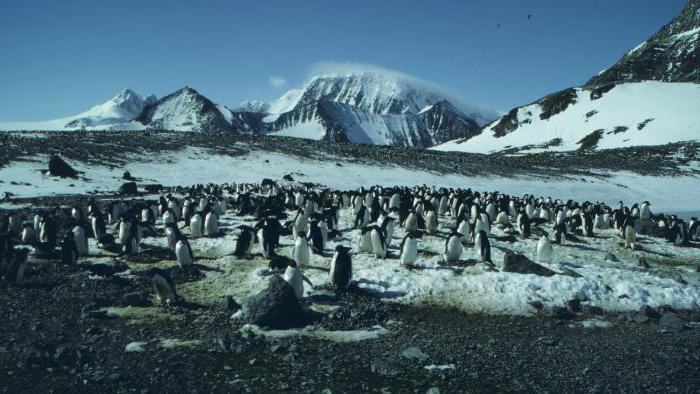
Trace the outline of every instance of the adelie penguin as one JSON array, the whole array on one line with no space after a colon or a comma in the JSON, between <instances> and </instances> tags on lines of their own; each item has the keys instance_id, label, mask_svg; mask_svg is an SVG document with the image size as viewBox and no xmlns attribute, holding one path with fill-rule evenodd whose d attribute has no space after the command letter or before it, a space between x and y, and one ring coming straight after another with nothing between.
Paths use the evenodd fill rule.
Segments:
<instances>
[{"instance_id":1,"label":"adelie penguin","mask_svg":"<svg viewBox=\"0 0 700 394\"><path fill-rule=\"evenodd\" d=\"M308 241L304 232L299 232L295 243L292 255L295 260L299 266L305 266L309 264L310 260L310 252L309 248Z\"/></svg>"},{"instance_id":2,"label":"adelie penguin","mask_svg":"<svg viewBox=\"0 0 700 394\"><path fill-rule=\"evenodd\" d=\"M24 282L24 278L27 266L27 256L29 253L29 249L21 248L13 251L13 252L9 259L9 263L5 268L3 275L6 281L18 285L22 285Z\"/></svg>"},{"instance_id":3,"label":"adelie penguin","mask_svg":"<svg viewBox=\"0 0 700 394\"><path fill-rule=\"evenodd\" d=\"M553 248L551 243L547 235L545 233L540 239L537 244L536 249L537 262L551 264L553 259Z\"/></svg>"},{"instance_id":4,"label":"adelie penguin","mask_svg":"<svg viewBox=\"0 0 700 394\"><path fill-rule=\"evenodd\" d=\"M252 249L252 246L255 240L255 229L249 226L245 225L239 225L237 228L241 230L241 231L236 242L236 247L234 252L234 256L239 257L249 255Z\"/></svg>"},{"instance_id":5,"label":"adelie penguin","mask_svg":"<svg viewBox=\"0 0 700 394\"><path fill-rule=\"evenodd\" d=\"M292 288L296 296L299 300L303 299L304 287L304 281L306 281L312 287L313 287L309 279L304 276L299 268L295 262L287 267L282 277Z\"/></svg>"},{"instance_id":6,"label":"adelie penguin","mask_svg":"<svg viewBox=\"0 0 700 394\"><path fill-rule=\"evenodd\" d=\"M453 230L446 240L443 253L443 258L445 262L458 262L461 256L462 252L462 238L464 235L460 233L455 230Z\"/></svg>"},{"instance_id":7,"label":"adelie penguin","mask_svg":"<svg viewBox=\"0 0 700 394\"><path fill-rule=\"evenodd\" d=\"M387 255L388 250L388 246L386 236L386 230L385 226L380 227L375 225L373 226L370 234L371 238L372 247L372 251L377 258L385 259Z\"/></svg>"},{"instance_id":8,"label":"adelie penguin","mask_svg":"<svg viewBox=\"0 0 700 394\"><path fill-rule=\"evenodd\" d=\"M88 246L88 242L85 230L81 225L76 225L72 231L74 236L74 240L77 248L78 256L87 256L89 251Z\"/></svg>"},{"instance_id":9,"label":"adelie penguin","mask_svg":"<svg viewBox=\"0 0 700 394\"><path fill-rule=\"evenodd\" d=\"M178 301L178 297L176 292L174 280L163 270L156 268L151 268L147 273L148 276L151 282L157 298L161 303L172 304Z\"/></svg>"},{"instance_id":10,"label":"adelie penguin","mask_svg":"<svg viewBox=\"0 0 700 394\"><path fill-rule=\"evenodd\" d=\"M200 212L196 212L190 220L190 230L192 238L199 238L203 236L204 228L204 220L202 217L203 214Z\"/></svg>"},{"instance_id":11,"label":"adelie penguin","mask_svg":"<svg viewBox=\"0 0 700 394\"><path fill-rule=\"evenodd\" d=\"M317 254L321 254L325 248L325 244L322 231L319 226L319 220L311 220L308 233L307 238L311 240L312 251Z\"/></svg>"},{"instance_id":12,"label":"adelie penguin","mask_svg":"<svg viewBox=\"0 0 700 394\"><path fill-rule=\"evenodd\" d=\"M476 248L478 253L481 260L485 262L492 263L491 256L491 247L489 239L487 234L484 230L480 230L477 234L475 238L475 243L474 247Z\"/></svg>"},{"instance_id":13,"label":"adelie penguin","mask_svg":"<svg viewBox=\"0 0 700 394\"><path fill-rule=\"evenodd\" d=\"M636 233L635 220L630 213L628 214L624 221L622 226L622 230L624 233L624 244L625 248L635 249Z\"/></svg>"},{"instance_id":14,"label":"adelie penguin","mask_svg":"<svg viewBox=\"0 0 700 394\"><path fill-rule=\"evenodd\" d=\"M332 285L338 290L346 290L350 283L352 278L352 264L351 257L349 253L350 249L342 245L336 245L335 252L330 265L330 280Z\"/></svg>"},{"instance_id":15,"label":"adelie penguin","mask_svg":"<svg viewBox=\"0 0 700 394\"><path fill-rule=\"evenodd\" d=\"M422 237L422 233L418 230L405 234L407 235L404 237L400 246L401 253L400 260L402 265L410 265L417 261L418 255L418 248L417 244L419 239Z\"/></svg>"},{"instance_id":16,"label":"adelie penguin","mask_svg":"<svg viewBox=\"0 0 700 394\"><path fill-rule=\"evenodd\" d=\"M61 259L63 264L72 265L76 264L79 253L78 254L77 246L75 241L73 232L69 231L65 235L61 245Z\"/></svg>"},{"instance_id":17,"label":"adelie penguin","mask_svg":"<svg viewBox=\"0 0 700 394\"><path fill-rule=\"evenodd\" d=\"M187 239L183 237L176 244L175 251L176 259L178 263L181 268L188 268L192 266L194 258L191 247Z\"/></svg>"},{"instance_id":18,"label":"adelie penguin","mask_svg":"<svg viewBox=\"0 0 700 394\"><path fill-rule=\"evenodd\" d=\"M372 246L372 240L371 235L373 226L365 226L360 229L360 233L358 241L358 247L357 249L359 253L370 253L373 251Z\"/></svg>"}]
</instances>

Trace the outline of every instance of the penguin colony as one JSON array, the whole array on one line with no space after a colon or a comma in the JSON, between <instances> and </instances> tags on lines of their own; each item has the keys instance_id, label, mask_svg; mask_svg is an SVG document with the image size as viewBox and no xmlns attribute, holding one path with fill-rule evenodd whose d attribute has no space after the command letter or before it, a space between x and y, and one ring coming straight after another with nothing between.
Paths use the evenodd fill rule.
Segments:
<instances>
[{"instance_id":1,"label":"penguin colony","mask_svg":"<svg viewBox=\"0 0 700 394\"><path fill-rule=\"evenodd\" d=\"M443 239L442 259L447 266L460 263L465 250L472 247L480 262L492 268L490 234L493 226L497 226L514 241L531 238L538 239L535 255L539 263L553 263L555 258L554 245L577 241L579 237L595 237L596 230L615 228L625 248L637 249L636 237L639 232L662 238L680 247L700 240L700 223L696 217L687 222L675 216L653 215L648 202L627 207L621 201L614 208L602 203L566 201L528 195L519 197L497 192L476 192L469 189L452 189L429 187L374 187L348 191L324 189L311 186L278 186L274 181L266 180L259 184L198 185L190 187L177 187L155 199L104 202L36 212L31 218L12 213L0 216L0 277L7 282L21 286L28 271L27 256L74 265L82 258L98 252L89 250L88 238L94 238L99 248L114 251L127 258L139 255L142 240L147 237L163 237L180 269L196 269L196 253L182 229L189 229L189 238L220 237L219 218L226 212L242 217L255 218L256 224L237 226L234 256L239 259L263 256L268 262L270 272L281 276L291 287L298 299L303 299L305 283L313 286L303 273L313 254L330 260L329 282L338 291L348 290L353 282L352 255L358 253L369 254L380 260L395 259L409 270L423 252L419 245L426 236ZM152 286L156 299L165 304L178 303L176 284L166 271L154 268L145 273ZM348 242L343 233L355 229L360 234L351 246L338 244L333 251L328 248L329 240ZM352 229L339 229L338 224L340 210L351 213L354 217ZM294 245L291 257L277 254L283 238ZM396 245L394 239L395 226L404 228L405 236ZM544 232L544 225L551 226L552 233Z\"/></svg>"}]
</instances>

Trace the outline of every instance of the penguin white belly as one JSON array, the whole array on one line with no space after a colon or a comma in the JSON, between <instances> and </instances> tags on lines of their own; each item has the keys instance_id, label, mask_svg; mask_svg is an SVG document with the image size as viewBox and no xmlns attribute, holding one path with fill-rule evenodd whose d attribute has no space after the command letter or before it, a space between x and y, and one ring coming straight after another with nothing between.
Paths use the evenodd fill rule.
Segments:
<instances>
[{"instance_id":1,"label":"penguin white belly","mask_svg":"<svg viewBox=\"0 0 700 394\"><path fill-rule=\"evenodd\" d=\"M205 235L209 236L213 236L218 234L218 224L217 215L213 213L208 213L205 220Z\"/></svg>"},{"instance_id":2,"label":"penguin white belly","mask_svg":"<svg viewBox=\"0 0 700 394\"><path fill-rule=\"evenodd\" d=\"M406 231L409 232L415 231L417 228L417 217L412 212L408 217L405 222L405 226L404 226Z\"/></svg>"},{"instance_id":3,"label":"penguin white belly","mask_svg":"<svg viewBox=\"0 0 700 394\"><path fill-rule=\"evenodd\" d=\"M635 249L635 245L636 233L634 228L635 227L627 225L624 232L625 242L625 247L629 247L631 249Z\"/></svg>"},{"instance_id":4,"label":"penguin white belly","mask_svg":"<svg viewBox=\"0 0 700 394\"><path fill-rule=\"evenodd\" d=\"M176 223L176 219L174 215L169 211L167 211L163 214L163 218L162 221L164 226L168 224L172 224Z\"/></svg>"},{"instance_id":5,"label":"penguin white belly","mask_svg":"<svg viewBox=\"0 0 700 394\"><path fill-rule=\"evenodd\" d=\"M364 234L360 234L360 240L358 250L358 252L363 253L368 253L373 251L371 236L371 232L368 232Z\"/></svg>"},{"instance_id":6,"label":"penguin white belly","mask_svg":"<svg viewBox=\"0 0 700 394\"><path fill-rule=\"evenodd\" d=\"M141 212L141 221L148 224L150 215L150 210L146 208L143 208Z\"/></svg>"},{"instance_id":7,"label":"penguin white belly","mask_svg":"<svg viewBox=\"0 0 700 394\"><path fill-rule=\"evenodd\" d=\"M166 280L162 276L158 275L152 279L155 292L159 301L164 302L174 302L176 299L176 297L173 290Z\"/></svg>"},{"instance_id":8,"label":"penguin white belly","mask_svg":"<svg viewBox=\"0 0 700 394\"><path fill-rule=\"evenodd\" d=\"M466 220L463 220L459 225L457 232L461 233L463 236L461 237L461 241L464 245L465 244L471 239L471 235L470 231L469 224Z\"/></svg>"},{"instance_id":9,"label":"penguin white belly","mask_svg":"<svg viewBox=\"0 0 700 394\"><path fill-rule=\"evenodd\" d=\"M187 267L192 265L193 261L192 262L192 257L186 244L182 241L178 241L176 245L175 250L176 258L178 263L181 268Z\"/></svg>"},{"instance_id":10,"label":"penguin white belly","mask_svg":"<svg viewBox=\"0 0 700 394\"><path fill-rule=\"evenodd\" d=\"M437 218L434 211L429 211L426 215L426 229L429 234L433 234L437 233L437 226L438 228Z\"/></svg>"},{"instance_id":11,"label":"penguin white belly","mask_svg":"<svg viewBox=\"0 0 700 394\"><path fill-rule=\"evenodd\" d=\"M84 256L88 255L88 244L87 239L85 235L85 231L80 227L75 227L73 230L74 237L77 249L77 251L80 256Z\"/></svg>"},{"instance_id":12,"label":"penguin white belly","mask_svg":"<svg viewBox=\"0 0 700 394\"><path fill-rule=\"evenodd\" d=\"M23 243L28 244L32 243L37 240L36 239L36 232L33 227L25 227L22 232L22 236L21 238Z\"/></svg>"},{"instance_id":13,"label":"penguin white belly","mask_svg":"<svg viewBox=\"0 0 700 394\"><path fill-rule=\"evenodd\" d=\"M386 247L388 248L391 244L394 232L394 221L390 221L387 225L386 230L387 235L386 238Z\"/></svg>"},{"instance_id":14,"label":"penguin white belly","mask_svg":"<svg viewBox=\"0 0 700 394\"><path fill-rule=\"evenodd\" d=\"M538 242L536 251L538 263L546 263L548 264L552 262L553 256L553 249L550 242L546 238L541 238Z\"/></svg>"},{"instance_id":15,"label":"penguin white belly","mask_svg":"<svg viewBox=\"0 0 700 394\"><path fill-rule=\"evenodd\" d=\"M372 251L376 257L381 258L386 258L386 249L382 242L380 235L378 230L374 229L371 232Z\"/></svg>"},{"instance_id":16,"label":"penguin white belly","mask_svg":"<svg viewBox=\"0 0 700 394\"><path fill-rule=\"evenodd\" d=\"M177 243L176 235L175 231L170 228L166 228L165 232L167 240L168 246L170 249L174 251Z\"/></svg>"},{"instance_id":17,"label":"penguin white belly","mask_svg":"<svg viewBox=\"0 0 700 394\"><path fill-rule=\"evenodd\" d=\"M413 264L417 259L418 255L417 240L415 239L408 238L404 243L401 256L401 264L408 265Z\"/></svg>"},{"instance_id":18,"label":"penguin white belly","mask_svg":"<svg viewBox=\"0 0 700 394\"><path fill-rule=\"evenodd\" d=\"M444 260L448 262L454 262L458 261L461 255L462 251L461 237L455 236L451 236L447 243L447 247L444 254Z\"/></svg>"},{"instance_id":19,"label":"penguin white belly","mask_svg":"<svg viewBox=\"0 0 700 394\"><path fill-rule=\"evenodd\" d=\"M128 238L128 236L130 228L130 224L127 222L122 222L120 223L119 232L119 237L121 244L125 244Z\"/></svg>"},{"instance_id":20,"label":"penguin white belly","mask_svg":"<svg viewBox=\"0 0 700 394\"><path fill-rule=\"evenodd\" d=\"M191 234L193 238L197 238L202 237L202 220L201 215L197 214L196 214L191 218L190 223L190 228Z\"/></svg>"},{"instance_id":21,"label":"penguin white belly","mask_svg":"<svg viewBox=\"0 0 700 394\"><path fill-rule=\"evenodd\" d=\"M266 247L265 243L262 229L259 229L257 233L258 240L260 247L261 253L262 253L264 257L269 258L270 252L269 254L269 250L266 250L265 245Z\"/></svg>"},{"instance_id":22,"label":"penguin white belly","mask_svg":"<svg viewBox=\"0 0 700 394\"><path fill-rule=\"evenodd\" d=\"M300 300L303 298L304 288L303 280L301 272L296 268L288 266L282 278L292 287L297 298Z\"/></svg>"},{"instance_id":23,"label":"penguin white belly","mask_svg":"<svg viewBox=\"0 0 700 394\"><path fill-rule=\"evenodd\" d=\"M295 244L293 256L295 260L299 266L304 266L309 264L310 258L310 253L308 243L305 238L298 238Z\"/></svg>"},{"instance_id":24,"label":"penguin white belly","mask_svg":"<svg viewBox=\"0 0 700 394\"><path fill-rule=\"evenodd\" d=\"M41 228L41 218L39 215L35 215L34 218L33 224L35 231L39 232Z\"/></svg>"},{"instance_id":25,"label":"penguin white belly","mask_svg":"<svg viewBox=\"0 0 700 394\"><path fill-rule=\"evenodd\" d=\"M505 212L501 212L497 215L496 220L496 224L500 225L501 226L507 226L509 223L508 216Z\"/></svg>"}]
</instances>

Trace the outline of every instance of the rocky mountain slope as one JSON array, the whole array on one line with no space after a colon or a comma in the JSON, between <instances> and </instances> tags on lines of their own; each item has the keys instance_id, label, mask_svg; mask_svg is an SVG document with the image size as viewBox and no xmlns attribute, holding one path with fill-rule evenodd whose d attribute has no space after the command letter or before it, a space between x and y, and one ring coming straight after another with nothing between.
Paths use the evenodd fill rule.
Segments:
<instances>
[{"instance_id":1,"label":"rocky mountain slope","mask_svg":"<svg viewBox=\"0 0 700 394\"><path fill-rule=\"evenodd\" d=\"M677 17L650 38L626 54L619 62L590 80L584 87L570 88L554 93L532 103L512 109L506 115L487 125L473 136L454 140L436 147L437 150L474 152L502 152L506 153L602 149L646 145L653 145L700 139L698 128L700 124L700 86L699 81L700 0L691 0Z\"/></svg>"}]
</instances>

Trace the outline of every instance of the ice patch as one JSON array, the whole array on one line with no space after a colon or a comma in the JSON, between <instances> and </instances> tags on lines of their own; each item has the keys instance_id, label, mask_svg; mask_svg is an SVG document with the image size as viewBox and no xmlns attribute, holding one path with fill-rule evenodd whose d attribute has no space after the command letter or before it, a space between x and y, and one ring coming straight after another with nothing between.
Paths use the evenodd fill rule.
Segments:
<instances>
[{"instance_id":1,"label":"ice patch","mask_svg":"<svg viewBox=\"0 0 700 394\"><path fill-rule=\"evenodd\" d=\"M329 330L307 328L286 330L265 330L255 325L247 324L240 329L241 332L247 332L257 335L277 338L290 337L309 337L341 343L345 343L363 341L373 339L377 339L382 336L390 334L390 331L380 326L374 326L368 330L333 331Z\"/></svg>"}]
</instances>

